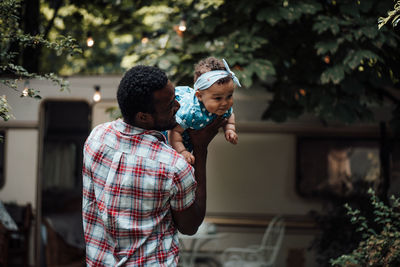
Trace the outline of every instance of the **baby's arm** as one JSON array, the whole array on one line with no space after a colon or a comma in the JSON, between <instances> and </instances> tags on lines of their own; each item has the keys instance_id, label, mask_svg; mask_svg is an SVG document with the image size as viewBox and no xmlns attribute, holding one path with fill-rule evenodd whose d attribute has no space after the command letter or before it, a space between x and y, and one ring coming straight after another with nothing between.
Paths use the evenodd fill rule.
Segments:
<instances>
[{"instance_id":1,"label":"baby's arm","mask_svg":"<svg viewBox=\"0 0 400 267\"><path fill-rule=\"evenodd\" d=\"M235 117L233 112L230 117L229 116L228 121L225 127L224 128L225 136L226 140L233 144L237 144L238 140L238 138L235 127Z\"/></svg>"},{"instance_id":2,"label":"baby's arm","mask_svg":"<svg viewBox=\"0 0 400 267\"><path fill-rule=\"evenodd\" d=\"M169 138L171 146L179 153L182 154L188 163L193 165L195 159L193 155L188 151L186 149L183 143L183 140L182 135L184 131L184 129L179 125L178 125L170 131Z\"/></svg>"}]
</instances>

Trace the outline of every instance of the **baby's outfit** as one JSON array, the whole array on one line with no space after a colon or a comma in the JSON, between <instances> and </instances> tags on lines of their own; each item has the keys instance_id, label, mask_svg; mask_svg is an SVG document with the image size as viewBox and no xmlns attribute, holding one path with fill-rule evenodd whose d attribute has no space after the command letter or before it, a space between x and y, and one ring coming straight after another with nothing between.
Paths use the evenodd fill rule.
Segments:
<instances>
[{"instance_id":1,"label":"baby's outfit","mask_svg":"<svg viewBox=\"0 0 400 267\"><path fill-rule=\"evenodd\" d=\"M187 86L179 86L175 88L176 100L180 103L180 107L176 114L176 120L179 125L185 130L182 135L183 143L188 151L192 151L193 150L189 135L186 130L191 129L198 130L203 128L213 121L217 116L217 115L207 111L203 103L199 101L195 94L195 90ZM233 111L232 107L221 116L224 118L229 118Z\"/></svg>"}]
</instances>

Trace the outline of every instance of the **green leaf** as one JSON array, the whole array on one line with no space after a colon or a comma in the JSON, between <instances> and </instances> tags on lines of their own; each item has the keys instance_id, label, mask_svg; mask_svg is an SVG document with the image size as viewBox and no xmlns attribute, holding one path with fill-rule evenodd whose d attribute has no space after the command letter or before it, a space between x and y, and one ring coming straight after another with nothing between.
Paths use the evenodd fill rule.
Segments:
<instances>
[{"instance_id":1,"label":"green leaf","mask_svg":"<svg viewBox=\"0 0 400 267\"><path fill-rule=\"evenodd\" d=\"M240 71L236 71L238 72L238 77L240 81L241 84L245 87L249 87L251 86L253 82L252 83L253 69L251 68L247 68L247 67L243 69L245 70Z\"/></svg>"},{"instance_id":2,"label":"green leaf","mask_svg":"<svg viewBox=\"0 0 400 267\"><path fill-rule=\"evenodd\" d=\"M322 42L317 42L314 47L317 49L317 55L321 55L325 54L329 52L333 54L336 52L339 46L339 42L335 41L320 41Z\"/></svg>"},{"instance_id":3,"label":"green leaf","mask_svg":"<svg viewBox=\"0 0 400 267\"><path fill-rule=\"evenodd\" d=\"M282 17L290 22L292 22L299 19L304 15L311 15L315 14L322 9L322 5L318 3L297 3L293 1L289 5L285 7L281 7L279 12Z\"/></svg>"},{"instance_id":4,"label":"green leaf","mask_svg":"<svg viewBox=\"0 0 400 267\"><path fill-rule=\"evenodd\" d=\"M273 26L279 22L282 18L280 14L276 9L267 8L263 8L257 13L256 17L257 21L261 21L260 22L264 21L268 23Z\"/></svg>"},{"instance_id":5,"label":"green leaf","mask_svg":"<svg viewBox=\"0 0 400 267\"><path fill-rule=\"evenodd\" d=\"M299 9L300 9L302 13L307 14L314 14L322 10L323 7L322 6L320 3L315 2L313 3L299 3Z\"/></svg>"},{"instance_id":6,"label":"green leaf","mask_svg":"<svg viewBox=\"0 0 400 267\"><path fill-rule=\"evenodd\" d=\"M180 57L178 55L174 54L168 54L165 56L163 56L159 58L158 67L160 67L162 69L168 69L173 65L178 65L180 61Z\"/></svg>"},{"instance_id":7,"label":"green leaf","mask_svg":"<svg viewBox=\"0 0 400 267\"><path fill-rule=\"evenodd\" d=\"M382 60L378 55L373 52L369 50L359 50L357 51L351 50L346 56L343 61L343 64L347 66L352 70L353 70L359 66L364 59L382 61Z\"/></svg>"},{"instance_id":8,"label":"green leaf","mask_svg":"<svg viewBox=\"0 0 400 267\"><path fill-rule=\"evenodd\" d=\"M302 14L297 12L296 11L295 7L291 6L289 6L285 8L282 7L280 10L280 14L284 19L289 21L290 22L291 22L300 18Z\"/></svg>"},{"instance_id":9,"label":"green leaf","mask_svg":"<svg viewBox=\"0 0 400 267\"><path fill-rule=\"evenodd\" d=\"M317 31L318 34L321 34L329 30L331 31L333 35L337 35L338 34L340 29L338 20L327 16L319 15L317 18L317 22L313 24L312 30Z\"/></svg>"},{"instance_id":10,"label":"green leaf","mask_svg":"<svg viewBox=\"0 0 400 267\"><path fill-rule=\"evenodd\" d=\"M249 70L249 72L254 73L261 79L259 80L266 80L268 76L271 76L276 74L275 69L271 61L262 59L257 59L249 64L249 65L245 68Z\"/></svg>"},{"instance_id":11,"label":"green leaf","mask_svg":"<svg viewBox=\"0 0 400 267\"><path fill-rule=\"evenodd\" d=\"M332 67L331 67L324 71L321 75L321 80L322 84L326 84L331 82L335 84L338 84L344 79L345 75L344 69L343 65L336 65Z\"/></svg>"},{"instance_id":12,"label":"green leaf","mask_svg":"<svg viewBox=\"0 0 400 267\"><path fill-rule=\"evenodd\" d=\"M363 34L364 35L371 39L373 39L378 35L379 31L375 25L371 26L366 26L361 28L361 30Z\"/></svg>"}]
</instances>

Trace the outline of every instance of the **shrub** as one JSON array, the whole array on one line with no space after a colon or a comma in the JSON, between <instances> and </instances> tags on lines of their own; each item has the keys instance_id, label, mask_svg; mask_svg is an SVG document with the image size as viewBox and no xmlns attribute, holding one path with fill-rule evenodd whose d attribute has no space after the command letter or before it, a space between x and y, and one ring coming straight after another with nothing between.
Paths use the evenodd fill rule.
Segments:
<instances>
[{"instance_id":1,"label":"shrub","mask_svg":"<svg viewBox=\"0 0 400 267\"><path fill-rule=\"evenodd\" d=\"M362 216L359 209L353 209L350 205L346 204L347 214L351 217L350 222L358 226L357 231L362 233L362 239L357 248L350 253L331 260L330 262L332 266L354 267L363 266L381 267L400 266L400 214L399 210L400 204L400 199L393 196L390 199L390 204L386 204L382 201L380 201L373 190L369 188L368 192L373 208L374 218L369 220L364 216Z\"/></svg>"}]
</instances>

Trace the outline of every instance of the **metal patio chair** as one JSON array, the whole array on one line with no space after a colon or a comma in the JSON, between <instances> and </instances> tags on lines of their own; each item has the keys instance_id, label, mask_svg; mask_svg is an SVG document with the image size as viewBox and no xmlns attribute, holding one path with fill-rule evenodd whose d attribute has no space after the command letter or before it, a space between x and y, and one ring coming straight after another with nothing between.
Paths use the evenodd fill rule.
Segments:
<instances>
[{"instance_id":1,"label":"metal patio chair","mask_svg":"<svg viewBox=\"0 0 400 267\"><path fill-rule=\"evenodd\" d=\"M263 237L260 245L255 245L244 248L228 248L224 250L221 257L221 261L224 267L269 267L274 266L276 261L279 250L281 246L284 235L285 229L284 219L280 216L275 216L268 225Z\"/></svg>"}]
</instances>

